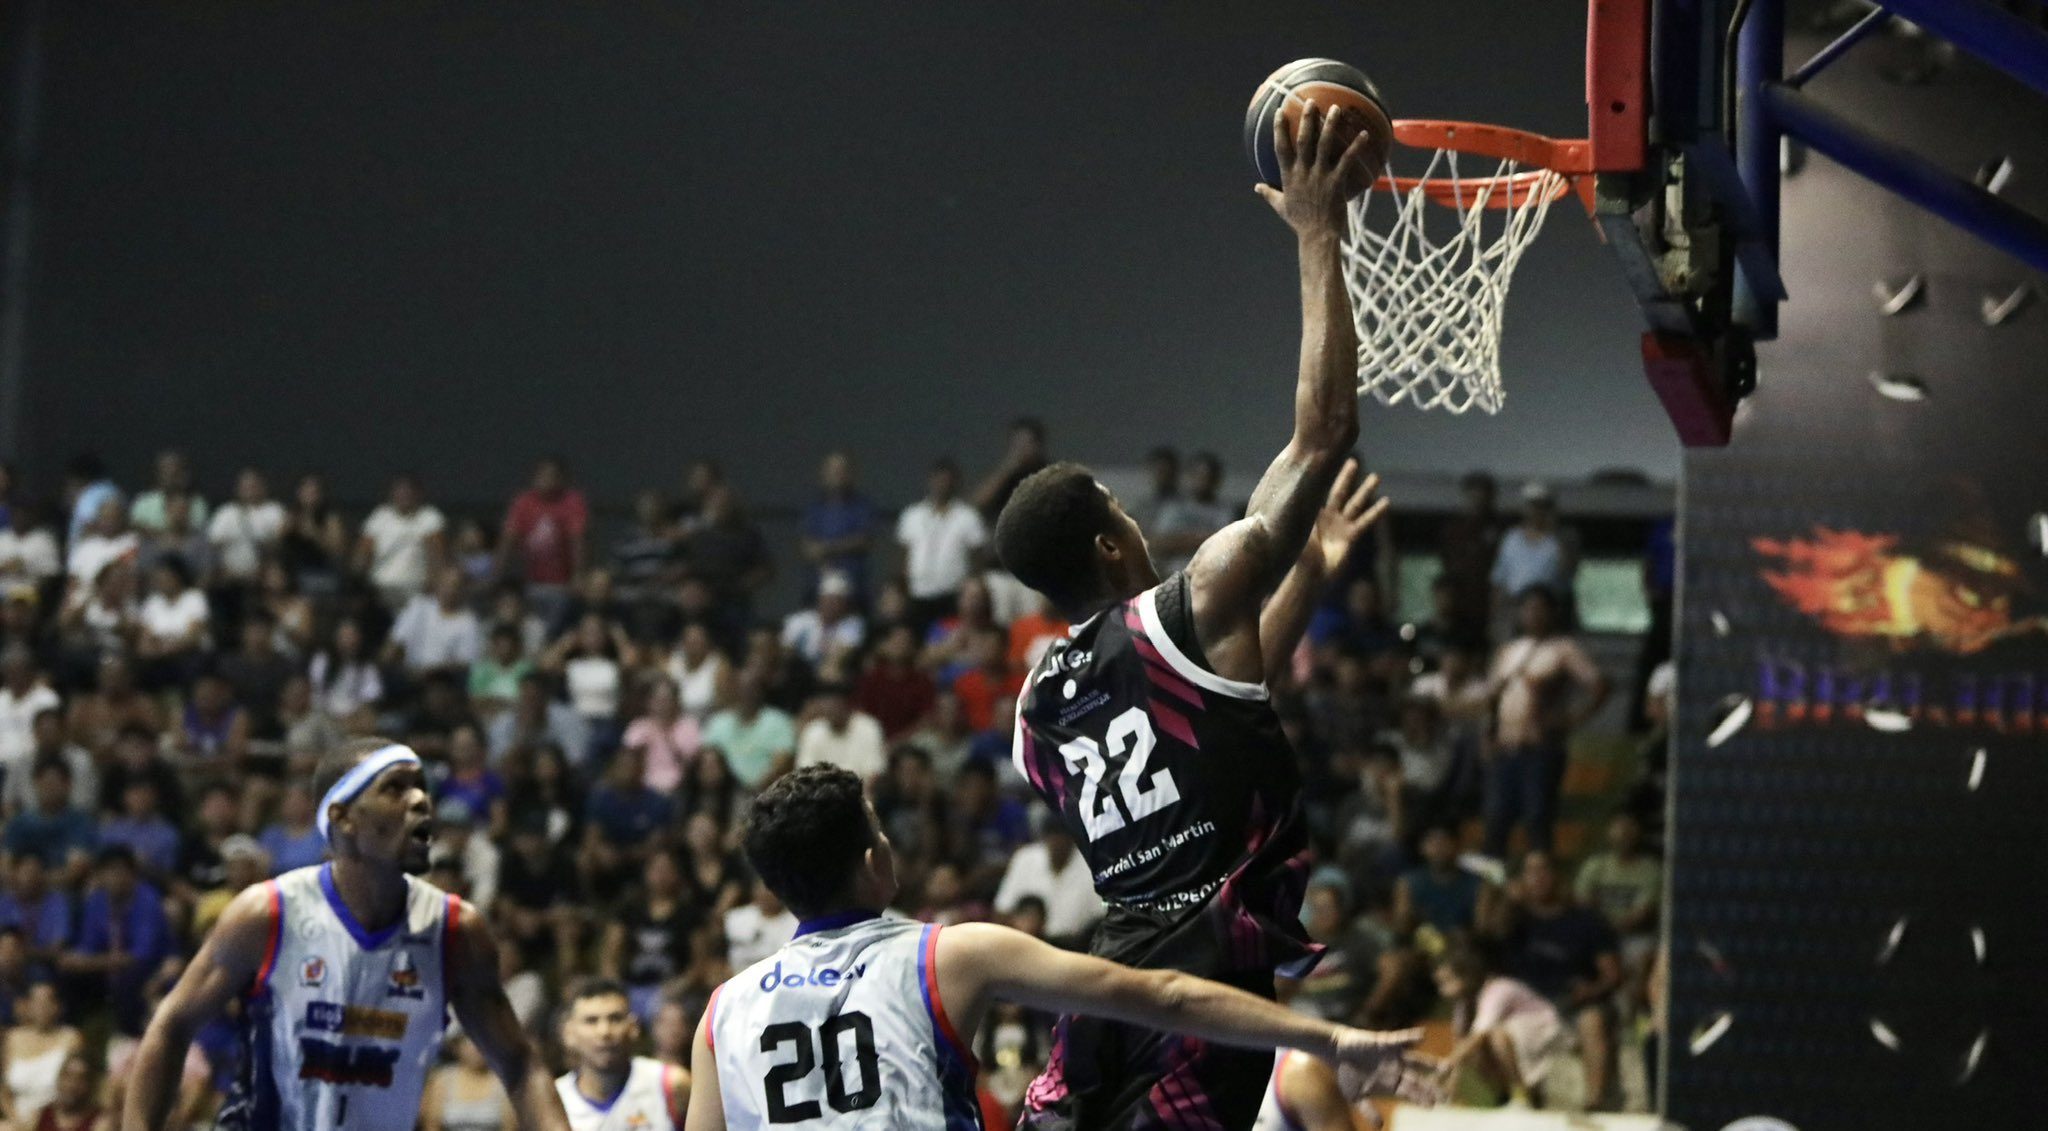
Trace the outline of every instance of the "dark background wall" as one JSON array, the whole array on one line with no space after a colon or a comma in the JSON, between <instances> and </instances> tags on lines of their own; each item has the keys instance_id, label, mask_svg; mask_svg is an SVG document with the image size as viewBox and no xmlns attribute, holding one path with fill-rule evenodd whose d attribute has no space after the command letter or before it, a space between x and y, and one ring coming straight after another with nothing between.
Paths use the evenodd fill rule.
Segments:
<instances>
[{"instance_id":1,"label":"dark background wall","mask_svg":"<svg viewBox=\"0 0 2048 1131\"><path fill-rule=\"evenodd\" d=\"M600 494L674 480L684 458L707 453L743 466L756 499L793 501L830 443L870 451L868 481L884 498L914 493L926 458L943 448L992 459L1004 420L1028 410L1051 420L1060 453L1114 464L1161 440L1217 448L1242 471L1264 461L1286 436L1297 320L1290 239L1252 194L1238 133L1251 88L1277 63L1315 53L1354 59L1377 77L1398 114L1498 119L1563 134L1582 131L1583 8L1493 0L1428 5L1286 2L845 2L370 5L301 3L50 4L24 441L31 466L45 472L89 446L135 477L158 444L192 445L213 490L243 461L331 470L343 495L364 498L396 466L424 469L444 498L498 498L537 450L565 450ZM1678 451L1636 368L1634 308L1587 224L1565 208L1523 267L1508 334L1510 407L1491 421L1373 408L1367 442L1387 467L1573 475L1621 465L1672 478Z\"/></svg>"},{"instance_id":2,"label":"dark background wall","mask_svg":"<svg viewBox=\"0 0 2048 1131\"><path fill-rule=\"evenodd\" d=\"M2043 282L2011 259L1817 157L1786 182L1783 259L1791 293L1782 340L1762 351L1763 382L1727 451L1689 453L1684 488L1679 744L1675 755L1670 1116L1692 1128L1720 1128L1739 1116L1772 1114L1805 1131L2015 1127L2037 1122L2048 1093L2039 1020L2048 1010L2041 815L2048 802L2048 636L2038 626L1977 650L1834 631L1787 605L1760 575L1785 563L1759 552L1756 539L1814 541L1821 527L1895 540L1882 556L1966 580L1974 598L1952 589L1957 610L2008 598L2014 624L2042 616L2048 579L2033 518L2047 510L2048 317L2038 300L1996 329L1982 324L1980 301ZM1915 53L1891 39L1870 44L1812 87L1817 96L1962 174L2005 152L2017 168L2007 195L2038 214L2048 210L2048 100L1979 67L1959 64L1923 87L1884 81ZM1924 301L1894 318L1881 317L1872 284L1924 275ZM1879 372L1918 380L1926 398L1905 402L1880 395L1870 375ZM1866 585L1830 591L1831 608L1884 607L1885 597ZM2004 559L2013 576L1955 566L1958 543ZM1715 747L1706 737L1735 710L1750 718ZM1804 58L1820 41L1801 33L1789 57Z\"/></svg>"}]
</instances>

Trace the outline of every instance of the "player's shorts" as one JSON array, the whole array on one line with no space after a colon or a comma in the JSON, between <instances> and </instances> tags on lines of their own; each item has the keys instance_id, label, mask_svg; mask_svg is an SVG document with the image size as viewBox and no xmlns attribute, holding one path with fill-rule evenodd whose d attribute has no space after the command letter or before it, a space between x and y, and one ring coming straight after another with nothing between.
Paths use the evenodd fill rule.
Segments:
<instances>
[{"instance_id":1,"label":"player's shorts","mask_svg":"<svg viewBox=\"0 0 2048 1131\"><path fill-rule=\"evenodd\" d=\"M1049 1065L1028 1090L1021 1125L1034 1131L1117 1131L1161 1128L1239 1131L1255 1121L1273 1068L1272 1051L1242 1049L1092 1018L1067 1016L1057 1022ZM1094 954L1135 967L1180 970L1227 984L1271 1000L1276 966L1304 974L1322 951L1307 940L1297 920L1277 921L1252 914L1221 898L1177 920L1112 906L1090 947Z\"/></svg>"}]
</instances>

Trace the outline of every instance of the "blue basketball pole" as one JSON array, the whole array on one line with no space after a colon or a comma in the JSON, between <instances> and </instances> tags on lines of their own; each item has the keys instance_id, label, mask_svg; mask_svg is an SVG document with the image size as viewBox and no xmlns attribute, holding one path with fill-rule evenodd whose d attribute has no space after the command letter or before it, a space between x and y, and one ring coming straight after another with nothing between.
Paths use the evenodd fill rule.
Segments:
<instances>
[{"instance_id":1,"label":"blue basketball pole","mask_svg":"<svg viewBox=\"0 0 2048 1131\"><path fill-rule=\"evenodd\" d=\"M1757 95L1764 86L1777 83L1783 76L1784 46L1784 0L1754 0L1738 36L1736 70L1740 123L1734 157L1756 217L1756 239L1762 243L1766 261L1774 265L1778 262L1780 229L1780 134ZM1774 288L1738 269L1734 307L1737 316L1758 341L1775 339L1778 327L1778 304L1770 293Z\"/></svg>"},{"instance_id":2,"label":"blue basketball pole","mask_svg":"<svg viewBox=\"0 0 2048 1131\"><path fill-rule=\"evenodd\" d=\"M2048 96L2048 32L1987 0L1880 0L1881 7L1912 21L1964 51L2001 70Z\"/></svg>"},{"instance_id":3,"label":"blue basketball pole","mask_svg":"<svg viewBox=\"0 0 2048 1131\"><path fill-rule=\"evenodd\" d=\"M1756 91L1755 100L1774 128L1803 142L1852 171L2016 256L2037 270L2048 271L2048 222L2019 208L1966 179L1941 168L1910 149L1858 127L1828 109L1809 96L1781 83L1767 83Z\"/></svg>"}]
</instances>

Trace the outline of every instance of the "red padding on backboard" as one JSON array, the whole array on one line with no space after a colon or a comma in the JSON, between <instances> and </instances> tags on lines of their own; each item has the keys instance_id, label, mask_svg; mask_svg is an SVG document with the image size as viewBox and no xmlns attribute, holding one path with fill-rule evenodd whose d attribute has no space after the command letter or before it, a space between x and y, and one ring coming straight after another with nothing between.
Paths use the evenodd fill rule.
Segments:
<instances>
[{"instance_id":1,"label":"red padding on backboard","mask_svg":"<svg viewBox=\"0 0 2048 1131\"><path fill-rule=\"evenodd\" d=\"M1690 338L1648 332L1642 336L1642 355L1646 376L1663 404L1683 444L1688 447L1719 447L1728 445L1732 432L1733 406L1719 372L1706 348Z\"/></svg>"}]
</instances>

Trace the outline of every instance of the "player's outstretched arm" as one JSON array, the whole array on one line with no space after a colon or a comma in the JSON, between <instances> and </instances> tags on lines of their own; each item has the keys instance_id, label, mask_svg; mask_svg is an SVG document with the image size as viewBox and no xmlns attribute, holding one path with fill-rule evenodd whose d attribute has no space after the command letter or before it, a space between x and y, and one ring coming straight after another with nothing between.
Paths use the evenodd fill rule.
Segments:
<instances>
[{"instance_id":1,"label":"player's outstretched arm","mask_svg":"<svg viewBox=\"0 0 2048 1131\"><path fill-rule=\"evenodd\" d=\"M1301 112L1294 132L1276 122L1276 147L1282 166L1283 192L1261 185L1258 190L1296 232L1299 246L1303 324L1293 432L1288 444L1267 469L1250 499L1246 517L1210 538L1190 563L1191 600L1198 640L1220 676L1252 682L1263 678L1258 625L1260 608L1299 557L1339 466L1358 436L1357 341L1340 261L1348 199L1365 186L1365 152L1369 142L1356 116L1341 109L1328 123L1313 103Z\"/></svg>"},{"instance_id":2,"label":"player's outstretched arm","mask_svg":"<svg viewBox=\"0 0 2048 1131\"><path fill-rule=\"evenodd\" d=\"M1259 624L1260 647L1268 683L1286 667L1309 624L1317 597L1327 581L1342 572L1359 538L1385 515L1389 500L1377 496L1379 475L1367 474L1361 483L1359 461L1347 459L1315 521L1314 529L1297 560L1261 612Z\"/></svg>"},{"instance_id":3,"label":"player's outstretched arm","mask_svg":"<svg viewBox=\"0 0 2048 1131\"><path fill-rule=\"evenodd\" d=\"M725 1131L726 1124L714 1054L710 1046L709 1031L713 1013L707 1008L701 1020L693 1042L691 1065L692 1085L689 1096L687 1117L681 1125L693 1131Z\"/></svg>"},{"instance_id":4,"label":"player's outstretched arm","mask_svg":"<svg viewBox=\"0 0 2048 1131\"><path fill-rule=\"evenodd\" d=\"M120 1121L122 1131L155 1131L169 1125L187 1055L198 1030L221 1013L232 999L249 988L268 953L275 921L269 886L261 883L244 891L231 902L182 977L154 1012L134 1057Z\"/></svg>"},{"instance_id":5,"label":"player's outstretched arm","mask_svg":"<svg viewBox=\"0 0 2048 1131\"><path fill-rule=\"evenodd\" d=\"M466 901L461 901L456 919L451 969L445 972L450 987L449 998L464 1030L496 1074L512 1101L521 1131L570 1131L567 1117L547 1066L520 1024L500 982L498 947L482 914Z\"/></svg>"},{"instance_id":6,"label":"player's outstretched arm","mask_svg":"<svg viewBox=\"0 0 2048 1131\"><path fill-rule=\"evenodd\" d=\"M1379 1033L1349 1028L1296 1012L1243 991L1178 971L1135 969L1092 956L1065 951L1007 927L977 923L946 928L938 935L935 962L941 997L962 1032L973 1033L991 999L1008 1000L1050 1012L1086 1014L1245 1048L1289 1047L1356 1066L1370 1074L1399 1061L1420 1038L1421 1030Z\"/></svg>"}]
</instances>

